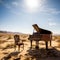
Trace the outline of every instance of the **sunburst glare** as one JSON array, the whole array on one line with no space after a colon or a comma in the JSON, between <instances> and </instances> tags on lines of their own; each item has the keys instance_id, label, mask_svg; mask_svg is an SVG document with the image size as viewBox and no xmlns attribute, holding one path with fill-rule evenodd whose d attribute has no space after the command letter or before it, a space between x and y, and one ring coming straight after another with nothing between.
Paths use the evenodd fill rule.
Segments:
<instances>
[{"instance_id":1,"label":"sunburst glare","mask_svg":"<svg viewBox=\"0 0 60 60\"><path fill-rule=\"evenodd\" d=\"M31 12L36 12L38 10L41 5L42 0L24 0L24 4L27 10Z\"/></svg>"}]
</instances>

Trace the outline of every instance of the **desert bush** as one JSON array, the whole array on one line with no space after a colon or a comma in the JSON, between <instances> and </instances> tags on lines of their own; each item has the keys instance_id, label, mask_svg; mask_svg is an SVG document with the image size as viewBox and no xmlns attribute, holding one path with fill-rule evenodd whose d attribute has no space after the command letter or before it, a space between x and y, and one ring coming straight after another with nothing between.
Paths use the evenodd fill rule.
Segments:
<instances>
[{"instance_id":1,"label":"desert bush","mask_svg":"<svg viewBox=\"0 0 60 60\"><path fill-rule=\"evenodd\" d=\"M0 40L0 44L5 43L7 41L5 40Z\"/></svg>"},{"instance_id":2,"label":"desert bush","mask_svg":"<svg viewBox=\"0 0 60 60\"><path fill-rule=\"evenodd\" d=\"M8 44L2 49L5 50L3 49L13 48L14 46L14 44Z\"/></svg>"},{"instance_id":3,"label":"desert bush","mask_svg":"<svg viewBox=\"0 0 60 60\"><path fill-rule=\"evenodd\" d=\"M60 48L60 42L58 45L58 48Z\"/></svg>"},{"instance_id":4,"label":"desert bush","mask_svg":"<svg viewBox=\"0 0 60 60\"><path fill-rule=\"evenodd\" d=\"M13 36L9 35L7 40L12 39L12 37Z\"/></svg>"},{"instance_id":5,"label":"desert bush","mask_svg":"<svg viewBox=\"0 0 60 60\"><path fill-rule=\"evenodd\" d=\"M14 44L7 44L7 46L5 47L9 48L13 48L14 46Z\"/></svg>"},{"instance_id":6,"label":"desert bush","mask_svg":"<svg viewBox=\"0 0 60 60\"><path fill-rule=\"evenodd\" d=\"M60 43L60 39L58 39L57 42Z\"/></svg>"}]
</instances>

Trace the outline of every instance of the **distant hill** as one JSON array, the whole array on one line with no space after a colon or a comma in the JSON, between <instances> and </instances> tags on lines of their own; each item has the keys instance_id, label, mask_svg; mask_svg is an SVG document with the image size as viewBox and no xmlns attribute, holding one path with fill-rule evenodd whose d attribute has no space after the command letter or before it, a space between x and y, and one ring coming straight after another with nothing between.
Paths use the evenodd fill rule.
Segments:
<instances>
[{"instance_id":1,"label":"distant hill","mask_svg":"<svg viewBox=\"0 0 60 60\"><path fill-rule=\"evenodd\" d=\"M23 34L25 33L16 32L4 31L0 31L0 33L4 33L11 34Z\"/></svg>"},{"instance_id":2,"label":"distant hill","mask_svg":"<svg viewBox=\"0 0 60 60\"><path fill-rule=\"evenodd\" d=\"M16 32L4 31L0 31L0 37L3 36L9 36L9 38L14 38L12 37L16 34L21 36L21 39L27 39L29 36L29 34L19 33L21 32Z\"/></svg>"},{"instance_id":3,"label":"distant hill","mask_svg":"<svg viewBox=\"0 0 60 60\"><path fill-rule=\"evenodd\" d=\"M60 36L60 34L53 34L53 36Z\"/></svg>"},{"instance_id":4,"label":"distant hill","mask_svg":"<svg viewBox=\"0 0 60 60\"><path fill-rule=\"evenodd\" d=\"M7 31L0 31L0 33L7 33Z\"/></svg>"}]
</instances>

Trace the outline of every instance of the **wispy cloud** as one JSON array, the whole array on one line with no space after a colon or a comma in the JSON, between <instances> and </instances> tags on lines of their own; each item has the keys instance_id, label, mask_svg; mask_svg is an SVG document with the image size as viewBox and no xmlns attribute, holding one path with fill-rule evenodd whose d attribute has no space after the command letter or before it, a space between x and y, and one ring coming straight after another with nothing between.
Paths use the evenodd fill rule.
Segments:
<instances>
[{"instance_id":1,"label":"wispy cloud","mask_svg":"<svg viewBox=\"0 0 60 60\"><path fill-rule=\"evenodd\" d=\"M57 22L55 22L53 18L49 18L48 21L48 25L51 26L57 26Z\"/></svg>"},{"instance_id":2,"label":"wispy cloud","mask_svg":"<svg viewBox=\"0 0 60 60\"><path fill-rule=\"evenodd\" d=\"M48 13L55 14L60 14L60 11L54 8L48 8L47 11Z\"/></svg>"},{"instance_id":3,"label":"wispy cloud","mask_svg":"<svg viewBox=\"0 0 60 60\"><path fill-rule=\"evenodd\" d=\"M49 22L49 24L48 22L49 26L56 26L58 24L54 22Z\"/></svg>"},{"instance_id":4,"label":"wispy cloud","mask_svg":"<svg viewBox=\"0 0 60 60\"><path fill-rule=\"evenodd\" d=\"M11 5L10 4L5 2L2 0L0 0L0 3L6 8L10 9L11 7Z\"/></svg>"},{"instance_id":5,"label":"wispy cloud","mask_svg":"<svg viewBox=\"0 0 60 60\"><path fill-rule=\"evenodd\" d=\"M13 3L12 1L12 5L17 6L19 5L18 2L14 1Z\"/></svg>"},{"instance_id":6,"label":"wispy cloud","mask_svg":"<svg viewBox=\"0 0 60 60\"><path fill-rule=\"evenodd\" d=\"M22 1L17 1L18 0L12 1L9 5L8 3L4 3L3 0L0 0L0 3L2 3L7 8L11 10L14 10L14 8L18 9L19 10L21 7L22 11L24 11L24 12L29 12L29 11L27 11L28 9L27 10L24 2L25 0L22 0ZM54 8L49 8L44 5L44 3L46 2L46 0L41 0L41 2L39 8L37 8L37 12L46 13L46 14L60 14L60 11ZM12 13L14 13L13 11ZM31 12L30 12L31 13ZM34 13L35 13L35 12ZM18 15L19 15L19 14Z\"/></svg>"},{"instance_id":7,"label":"wispy cloud","mask_svg":"<svg viewBox=\"0 0 60 60\"><path fill-rule=\"evenodd\" d=\"M42 12L50 14L60 14L60 10L58 10L54 8L48 8L43 6L41 10L40 8L40 12Z\"/></svg>"},{"instance_id":8,"label":"wispy cloud","mask_svg":"<svg viewBox=\"0 0 60 60\"><path fill-rule=\"evenodd\" d=\"M2 0L0 0L0 2L3 6L9 10L9 12L10 12L16 15L20 15L19 11L20 7L19 9L20 5L19 2L16 0L17 1L13 1L9 3L7 3Z\"/></svg>"},{"instance_id":9,"label":"wispy cloud","mask_svg":"<svg viewBox=\"0 0 60 60\"><path fill-rule=\"evenodd\" d=\"M47 2L46 4L47 0L44 0L44 1L40 8L39 7L39 12L45 13L48 14L60 14L60 9L59 9L55 7L51 7L47 6ZM49 5L49 4L48 3L48 5Z\"/></svg>"},{"instance_id":10,"label":"wispy cloud","mask_svg":"<svg viewBox=\"0 0 60 60\"><path fill-rule=\"evenodd\" d=\"M7 9L7 7L14 7L12 6L16 7L20 4L19 3L17 0L13 0L10 2L8 2L8 3L2 0L0 0L0 4L1 2L3 6L4 5Z\"/></svg>"}]
</instances>

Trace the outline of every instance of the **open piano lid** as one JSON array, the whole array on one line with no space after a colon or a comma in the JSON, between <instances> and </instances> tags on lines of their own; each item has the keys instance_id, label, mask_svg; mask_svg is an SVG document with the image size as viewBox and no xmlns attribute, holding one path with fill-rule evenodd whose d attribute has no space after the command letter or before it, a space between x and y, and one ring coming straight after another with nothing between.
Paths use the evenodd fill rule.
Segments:
<instances>
[{"instance_id":1,"label":"open piano lid","mask_svg":"<svg viewBox=\"0 0 60 60\"><path fill-rule=\"evenodd\" d=\"M52 34L52 32L51 31L40 28L39 28L37 24L34 24L32 25L33 27L36 31L41 33L42 34Z\"/></svg>"},{"instance_id":2,"label":"open piano lid","mask_svg":"<svg viewBox=\"0 0 60 60\"><path fill-rule=\"evenodd\" d=\"M39 28L37 24L34 24L32 25L34 29L35 29L38 33L40 29Z\"/></svg>"}]
</instances>

